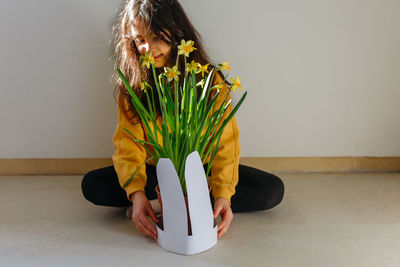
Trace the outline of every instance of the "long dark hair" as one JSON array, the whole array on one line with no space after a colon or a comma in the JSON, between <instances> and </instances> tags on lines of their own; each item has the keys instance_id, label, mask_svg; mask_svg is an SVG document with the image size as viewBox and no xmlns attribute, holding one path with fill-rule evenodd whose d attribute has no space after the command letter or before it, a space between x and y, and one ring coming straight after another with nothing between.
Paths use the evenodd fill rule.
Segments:
<instances>
[{"instance_id":1,"label":"long dark hair","mask_svg":"<svg viewBox=\"0 0 400 267\"><path fill-rule=\"evenodd\" d=\"M116 23L113 27L113 33L115 52L115 69L118 67L126 77L132 88L146 107L147 103L144 99L144 93L141 89L140 84L143 78L155 89L154 79L152 73L146 68L142 69L142 75L140 69L141 67L139 63L140 55L137 49L133 38L130 34L129 28L133 26L134 22L140 21L159 38L160 38L171 47L171 51L168 64L172 66L176 64L177 48L182 39L194 41L194 45L197 49L192 52L186 62L195 61L203 65L210 63L209 59L202 44L202 39L200 35L195 29L185 13L180 3L176 0L126 0L123 5ZM119 92L127 99L129 104L129 109L133 115L131 120L139 117L131 102L131 97L115 70L113 77L116 83L114 91L114 99ZM179 58L179 70L183 75L185 67L184 59L181 55ZM157 102L155 107L160 108ZM212 63L209 67L211 70ZM155 97L156 101L159 97Z\"/></svg>"}]
</instances>

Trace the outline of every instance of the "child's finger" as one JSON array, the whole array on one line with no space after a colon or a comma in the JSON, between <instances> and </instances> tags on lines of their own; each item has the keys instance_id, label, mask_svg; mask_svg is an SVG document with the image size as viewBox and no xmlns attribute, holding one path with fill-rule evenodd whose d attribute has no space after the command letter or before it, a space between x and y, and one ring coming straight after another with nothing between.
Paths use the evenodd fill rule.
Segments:
<instances>
[{"instance_id":1,"label":"child's finger","mask_svg":"<svg viewBox=\"0 0 400 267\"><path fill-rule=\"evenodd\" d=\"M214 219L217 218L217 217L219 214L222 208L221 206L217 206L216 208L215 206L214 213Z\"/></svg>"},{"instance_id":2,"label":"child's finger","mask_svg":"<svg viewBox=\"0 0 400 267\"><path fill-rule=\"evenodd\" d=\"M229 223L230 225L230 221L228 217L227 216L223 216L221 223L218 225L218 230L225 228Z\"/></svg>"},{"instance_id":3,"label":"child's finger","mask_svg":"<svg viewBox=\"0 0 400 267\"><path fill-rule=\"evenodd\" d=\"M158 220L150 204L146 206L147 210L148 213L154 222L158 222Z\"/></svg>"},{"instance_id":4,"label":"child's finger","mask_svg":"<svg viewBox=\"0 0 400 267\"><path fill-rule=\"evenodd\" d=\"M151 232L152 234L157 235L157 231L155 227L155 226L152 225L147 217L143 217L145 218L141 220L141 221L145 228Z\"/></svg>"},{"instance_id":5,"label":"child's finger","mask_svg":"<svg viewBox=\"0 0 400 267\"><path fill-rule=\"evenodd\" d=\"M223 213L222 217L222 221L220 225L219 223L218 230L225 228L227 229L229 226L233 218L233 214L228 212L224 213Z\"/></svg>"},{"instance_id":6,"label":"child's finger","mask_svg":"<svg viewBox=\"0 0 400 267\"><path fill-rule=\"evenodd\" d=\"M227 231L229 229L230 225L230 220L228 223L228 220L224 222L227 223L221 227L218 228L218 238L222 237Z\"/></svg>"},{"instance_id":7,"label":"child's finger","mask_svg":"<svg viewBox=\"0 0 400 267\"><path fill-rule=\"evenodd\" d=\"M226 233L227 229L224 229L218 232L218 238L220 238Z\"/></svg>"},{"instance_id":8,"label":"child's finger","mask_svg":"<svg viewBox=\"0 0 400 267\"><path fill-rule=\"evenodd\" d=\"M140 228L140 232L141 232L146 235L154 239L158 238L157 237L154 233L150 231L142 224Z\"/></svg>"}]
</instances>

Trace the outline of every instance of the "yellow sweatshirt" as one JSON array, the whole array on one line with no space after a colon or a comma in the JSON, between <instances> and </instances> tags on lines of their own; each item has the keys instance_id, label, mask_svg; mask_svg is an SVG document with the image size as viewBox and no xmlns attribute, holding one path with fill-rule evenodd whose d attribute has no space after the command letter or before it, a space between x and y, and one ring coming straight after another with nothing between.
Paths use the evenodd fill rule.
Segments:
<instances>
[{"instance_id":1,"label":"yellow sweatshirt","mask_svg":"<svg viewBox=\"0 0 400 267\"><path fill-rule=\"evenodd\" d=\"M121 93L118 95L118 121L116 129L113 136L113 142L115 151L112 157L115 170L118 176L119 181L121 188L134 172L143 162L151 157L139 144L133 141L133 137L123 129L127 129L137 138L141 140L147 140L147 133L142 122L135 124L130 121L131 113L124 111L128 109L128 103ZM240 154L239 131L235 115L226 126L222 134L218 150L211 168L211 186L214 199L221 197L225 198L230 202L231 197L235 192L235 187L238 181L238 171ZM144 164L135 175L129 184L125 188L126 193L129 200L132 193L140 190L144 191L147 178ZM220 107L225 96L230 93L225 83L224 84L217 99L216 108ZM220 122L219 127L232 110L231 103ZM214 84L222 84L224 80L218 75L215 76ZM147 163L155 167L153 158ZM156 122L161 127L161 117L159 117ZM162 143L162 136L158 133L158 140ZM150 152L155 151L149 146L147 146ZM231 97L228 95L227 102ZM124 105L125 109L121 107Z\"/></svg>"}]
</instances>

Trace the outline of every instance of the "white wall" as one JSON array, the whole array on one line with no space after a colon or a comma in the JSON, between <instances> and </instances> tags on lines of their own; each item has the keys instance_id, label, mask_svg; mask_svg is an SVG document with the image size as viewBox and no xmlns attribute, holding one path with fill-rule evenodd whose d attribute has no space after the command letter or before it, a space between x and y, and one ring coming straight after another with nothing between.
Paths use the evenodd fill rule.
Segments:
<instances>
[{"instance_id":1,"label":"white wall","mask_svg":"<svg viewBox=\"0 0 400 267\"><path fill-rule=\"evenodd\" d=\"M334 0L273 1L269 0L236 1L230 0L180 0L204 39L210 54L218 62L231 60L232 76L241 75L244 90L248 90L248 97L237 115L241 135L242 156L282 157L291 156L400 156L400 26L400 2L396 0ZM0 5L0 126L0 158L86 158L111 157L113 150L111 138L116 124L116 108L112 95L113 88L110 79L112 72L111 26L120 2L107 0L29 1L1 0Z\"/></svg>"}]
</instances>

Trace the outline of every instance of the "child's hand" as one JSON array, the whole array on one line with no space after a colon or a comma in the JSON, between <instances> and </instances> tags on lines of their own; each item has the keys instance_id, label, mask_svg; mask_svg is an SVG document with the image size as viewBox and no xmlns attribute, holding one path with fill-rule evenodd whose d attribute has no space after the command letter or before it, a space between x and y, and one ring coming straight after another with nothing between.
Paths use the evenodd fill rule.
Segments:
<instances>
[{"instance_id":1,"label":"child's hand","mask_svg":"<svg viewBox=\"0 0 400 267\"><path fill-rule=\"evenodd\" d=\"M218 226L218 239L222 237L228 229L233 218L233 214L228 200L225 198L217 198L214 203L214 219L216 219L220 213L222 219L221 223Z\"/></svg>"},{"instance_id":2,"label":"child's hand","mask_svg":"<svg viewBox=\"0 0 400 267\"><path fill-rule=\"evenodd\" d=\"M158 221L152 208L144 192L142 191L136 191L131 197L132 205L132 219L135 224L137 229L142 233L154 239L157 239L157 231L155 226L153 226L147 216L148 214L154 222L158 222Z\"/></svg>"}]
</instances>

